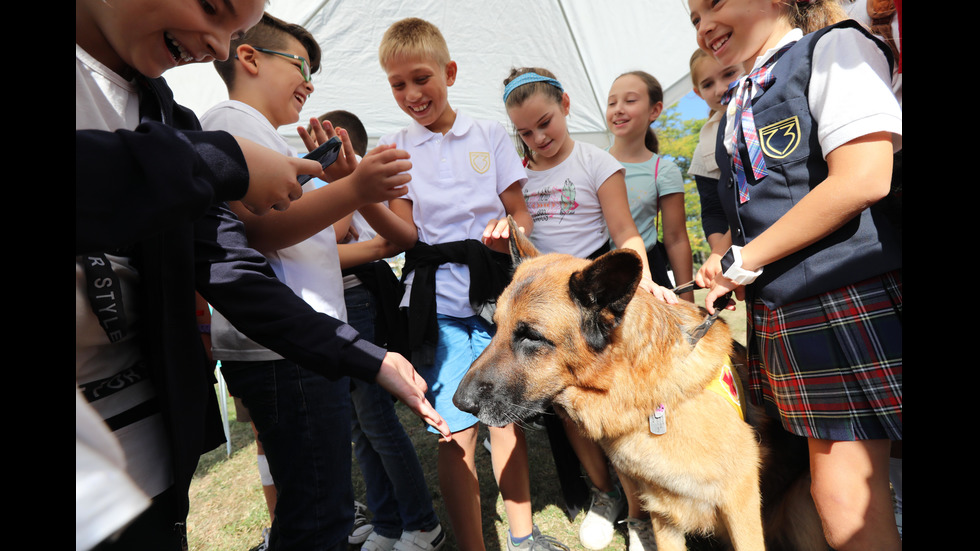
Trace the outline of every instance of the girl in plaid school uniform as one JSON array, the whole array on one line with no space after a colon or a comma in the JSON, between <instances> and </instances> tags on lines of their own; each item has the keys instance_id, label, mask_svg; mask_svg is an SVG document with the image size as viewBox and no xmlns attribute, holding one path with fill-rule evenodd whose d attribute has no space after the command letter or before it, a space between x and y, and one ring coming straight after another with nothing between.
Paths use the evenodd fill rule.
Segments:
<instances>
[{"instance_id":1,"label":"girl in plaid school uniform","mask_svg":"<svg viewBox=\"0 0 980 551\"><path fill-rule=\"evenodd\" d=\"M844 21L837 0L688 0L699 46L724 65L742 64L748 74L730 87L726 114L718 134L717 160L722 171L717 189L729 224L730 248L722 261L722 272L703 284L712 286L705 303L711 312L715 300L732 291L747 303L752 399L777 416L787 430L808 439L812 479L811 490L831 546L839 550L901 549L887 478L891 441L902 439L902 273L901 226L894 223L890 193L894 152L901 150L902 112L891 88L893 62L890 50L853 21Z\"/></svg>"}]
</instances>

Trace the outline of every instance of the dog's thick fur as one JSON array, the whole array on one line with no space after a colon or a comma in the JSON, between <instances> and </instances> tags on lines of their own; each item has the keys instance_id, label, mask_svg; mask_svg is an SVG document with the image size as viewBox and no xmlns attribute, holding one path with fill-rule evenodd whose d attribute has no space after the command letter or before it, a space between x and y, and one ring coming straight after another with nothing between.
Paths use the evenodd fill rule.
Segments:
<instances>
[{"instance_id":1,"label":"dog's thick fur","mask_svg":"<svg viewBox=\"0 0 980 551\"><path fill-rule=\"evenodd\" d=\"M569 416L587 436L598 442L617 469L637 482L644 505L651 515L660 551L685 550L685 534L712 534L738 551L768 549L827 549L810 495L804 442L802 463L775 454L771 439L797 446L802 442L766 420L761 411L748 407L747 424L722 396L705 389L734 349L728 327L720 320L693 344L690 335L705 318L705 312L689 304L667 305L645 292L636 293L643 265L634 251L614 250L593 262L564 255L540 255L512 222L511 251L517 265L512 282L499 297L495 319L498 331L489 346L471 367L453 398L457 406L478 416L485 424L500 426L539 414L552 404ZM666 407L666 434L651 434L648 418L661 403ZM760 465L763 469L762 495L766 501L764 531L760 495ZM734 359L735 369L745 376L744 359Z\"/></svg>"}]
</instances>

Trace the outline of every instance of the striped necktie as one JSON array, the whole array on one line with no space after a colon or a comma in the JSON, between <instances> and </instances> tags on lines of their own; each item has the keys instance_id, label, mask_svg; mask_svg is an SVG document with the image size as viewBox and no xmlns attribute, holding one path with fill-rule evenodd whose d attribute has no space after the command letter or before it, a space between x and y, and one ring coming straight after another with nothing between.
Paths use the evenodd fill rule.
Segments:
<instances>
[{"instance_id":1,"label":"striped necktie","mask_svg":"<svg viewBox=\"0 0 980 551\"><path fill-rule=\"evenodd\" d=\"M748 75L732 83L721 100L722 104L728 104L734 99L736 108L732 141L732 154L740 204L748 201L749 197L747 177L741 156L738 152L738 142L740 132L751 160L754 179L757 183L768 174L754 121L752 110L752 100L755 95L768 89L775 80L772 74L772 65L796 42L794 41L781 48L762 66L756 69Z\"/></svg>"}]
</instances>

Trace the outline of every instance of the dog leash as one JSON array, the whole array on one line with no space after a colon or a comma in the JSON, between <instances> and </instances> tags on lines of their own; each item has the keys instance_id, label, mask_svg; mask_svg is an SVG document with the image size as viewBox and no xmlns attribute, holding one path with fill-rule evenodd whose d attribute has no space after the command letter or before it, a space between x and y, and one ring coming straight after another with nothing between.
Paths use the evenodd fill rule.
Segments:
<instances>
[{"instance_id":1,"label":"dog leash","mask_svg":"<svg viewBox=\"0 0 980 551\"><path fill-rule=\"evenodd\" d=\"M688 337L689 342L693 346L704 336L719 316L722 310L726 308L731 298L732 292L730 291L714 301L713 306L715 310L714 314L709 314L703 322L696 327ZM693 280L689 282L678 286L671 290L676 294L681 294L692 291L696 288L702 288Z\"/></svg>"}]
</instances>

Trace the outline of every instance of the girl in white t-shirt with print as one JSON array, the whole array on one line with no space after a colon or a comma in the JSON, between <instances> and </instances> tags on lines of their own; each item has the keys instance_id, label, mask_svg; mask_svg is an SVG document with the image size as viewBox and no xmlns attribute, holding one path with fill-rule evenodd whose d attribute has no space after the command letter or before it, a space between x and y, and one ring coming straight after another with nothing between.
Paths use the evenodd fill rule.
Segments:
<instances>
[{"instance_id":1,"label":"girl in white t-shirt with print","mask_svg":"<svg viewBox=\"0 0 980 551\"><path fill-rule=\"evenodd\" d=\"M513 69L505 81L504 104L520 139L528 178L522 190L535 227L530 239L540 251L565 253L584 258L594 258L609 250L610 239L616 247L633 249L643 261L643 278L639 288L669 303L676 303L678 299L670 290L656 284L651 278L646 248L631 215L625 182L625 168L611 154L589 143L575 142L568 132L566 121L570 106L569 96L552 73L540 68ZM608 545L613 535L615 518L625 507L626 501L609 476L606 457L597 444L583 436L571 421L565 419L566 434L595 487L592 506L580 530L580 540L586 548L601 549Z\"/></svg>"}]
</instances>

